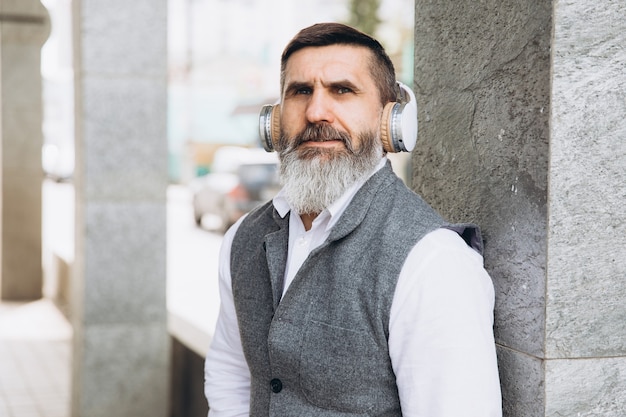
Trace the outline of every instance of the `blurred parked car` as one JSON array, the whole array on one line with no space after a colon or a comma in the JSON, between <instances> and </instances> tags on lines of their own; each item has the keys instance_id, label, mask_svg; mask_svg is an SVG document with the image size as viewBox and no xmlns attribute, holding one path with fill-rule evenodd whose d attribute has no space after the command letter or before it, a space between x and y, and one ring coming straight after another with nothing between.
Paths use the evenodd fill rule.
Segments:
<instances>
[{"instance_id":1,"label":"blurred parked car","mask_svg":"<svg viewBox=\"0 0 626 417\"><path fill-rule=\"evenodd\" d=\"M220 148L216 151L210 173L192 180L189 185L192 193L192 197L194 217L197 224L223 232L240 218L244 214L261 204L271 199L279 191L278 170L278 159L276 153L268 153L262 149L254 149L239 147L228 146Z\"/></svg>"}]
</instances>

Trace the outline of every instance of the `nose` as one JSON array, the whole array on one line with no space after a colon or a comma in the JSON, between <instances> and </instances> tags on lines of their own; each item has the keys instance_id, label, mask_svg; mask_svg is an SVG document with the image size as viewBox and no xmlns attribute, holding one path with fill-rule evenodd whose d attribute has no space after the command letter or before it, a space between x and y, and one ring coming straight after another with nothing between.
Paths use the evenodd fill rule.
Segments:
<instances>
[{"instance_id":1,"label":"nose","mask_svg":"<svg viewBox=\"0 0 626 417\"><path fill-rule=\"evenodd\" d=\"M316 89L311 95L306 108L306 117L308 122L313 124L322 122L333 123L334 119L331 100L323 90Z\"/></svg>"}]
</instances>

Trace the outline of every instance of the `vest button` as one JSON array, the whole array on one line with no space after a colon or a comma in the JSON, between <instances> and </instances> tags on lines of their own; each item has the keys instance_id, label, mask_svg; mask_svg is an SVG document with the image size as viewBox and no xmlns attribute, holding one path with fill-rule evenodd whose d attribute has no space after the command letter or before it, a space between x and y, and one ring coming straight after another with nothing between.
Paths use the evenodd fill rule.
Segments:
<instances>
[{"instance_id":1,"label":"vest button","mask_svg":"<svg viewBox=\"0 0 626 417\"><path fill-rule=\"evenodd\" d=\"M282 383L280 380L280 379L275 378L270 381L270 385L271 389L274 393L278 393L281 392L282 388L283 388Z\"/></svg>"}]
</instances>

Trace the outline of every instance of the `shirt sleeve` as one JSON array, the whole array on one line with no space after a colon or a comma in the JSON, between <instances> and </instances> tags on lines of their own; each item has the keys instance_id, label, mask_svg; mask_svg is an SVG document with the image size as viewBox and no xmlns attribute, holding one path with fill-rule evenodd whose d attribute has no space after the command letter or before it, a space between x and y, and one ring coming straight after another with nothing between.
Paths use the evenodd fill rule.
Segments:
<instances>
[{"instance_id":1,"label":"shirt sleeve","mask_svg":"<svg viewBox=\"0 0 626 417\"><path fill-rule=\"evenodd\" d=\"M501 396L493 330L494 289L491 279L483 266L483 257L468 246L456 233L446 229L439 229L423 237L411 251L400 274L390 314L389 345L391 361L397 380L403 417L501 417Z\"/></svg>"},{"instance_id":2,"label":"shirt sleeve","mask_svg":"<svg viewBox=\"0 0 626 417\"><path fill-rule=\"evenodd\" d=\"M241 220L225 234L220 251L218 272L220 299L221 303L214 335L206 357L205 366L205 394L209 404L209 417L241 417L249 415L250 390L250 375L248 366L243 353L233 299L230 269L230 257L232 241Z\"/></svg>"}]
</instances>

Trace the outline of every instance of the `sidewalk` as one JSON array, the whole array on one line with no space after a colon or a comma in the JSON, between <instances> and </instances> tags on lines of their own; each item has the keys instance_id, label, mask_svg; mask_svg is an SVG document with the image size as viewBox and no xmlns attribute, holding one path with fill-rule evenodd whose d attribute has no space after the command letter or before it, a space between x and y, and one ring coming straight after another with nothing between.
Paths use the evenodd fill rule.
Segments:
<instances>
[{"instance_id":1,"label":"sidewalk","mask_svg":"<svg viewBox=\"0 0 626 417\"><path fill-rule=\"evenodd\" d=\"M23 303L13 302L0 302L0 417L70 417L70 409L72 329L65 317L49 299ZM169 186L168 194L167 298L170 334L201 356L206 352L218 311L219 304L216 274L217 259L222 236L199 229L194 223L188 190L180 186ZM50 245L58 253L72 253L74 244L68 238L72 236L73 225L66 213L72 213L73 190L69 184L57 184L47 183L43 195L50 200L56 211L44 222L44 258L48 253Z\"/></svg>"},{"instance_id":2,"label":"sidewalk","mask_svg":"<svg viewBox=\"0 0 626 417\"><path fill-rule=\"evenodd\" d=\"M13 302L0 302L0 417L68 417L70 413L70 391L71 341L72 331L68 322L51 301L43 299L38 301L21 303Z\"/></svg>"}]
</instances>

